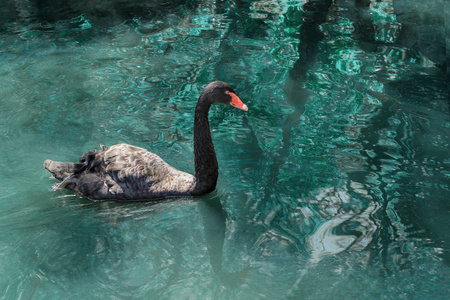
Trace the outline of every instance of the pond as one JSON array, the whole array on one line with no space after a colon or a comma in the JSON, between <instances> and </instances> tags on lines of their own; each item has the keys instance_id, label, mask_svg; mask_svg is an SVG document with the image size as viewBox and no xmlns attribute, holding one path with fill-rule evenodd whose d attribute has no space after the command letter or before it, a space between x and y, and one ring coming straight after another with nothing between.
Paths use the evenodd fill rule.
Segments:
<instances>
[{"instance_id":1,"label":"pond","mask_svg":"<svg viewBox=\"0 0 450 300\"><path fill-rule=\"evenodd\" d=\"M444 1L307 0L299 1L123 1L36 1L4 0L0 6L0 236L0 299L445 299L450 291L450 240L449 227L450 129L447 63L449 50L445 29ZM51 191L55 181L42 166L45 159L76 162L82 154L108 144L127 143L151 150L179 170L194 173L192 134L195 103L204 87L215 79L228 82L248 107L247 112L220 105L212 106L209 117L220 169L217 189L207 196L148 202L91 201L66 190Z\"/></svg>"}]
</instances>

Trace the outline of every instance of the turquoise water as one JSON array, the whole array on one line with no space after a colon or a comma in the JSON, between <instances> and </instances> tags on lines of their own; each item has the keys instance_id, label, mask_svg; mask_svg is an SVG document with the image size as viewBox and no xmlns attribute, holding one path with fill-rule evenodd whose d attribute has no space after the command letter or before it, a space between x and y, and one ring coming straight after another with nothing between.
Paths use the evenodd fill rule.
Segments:
<instances>
[{"instance_id":1,"label":"turquoise water","mask_svg":"<svg viewBox=\"0 0 450 300\"><path fill-rule=\"evenodd\" d=\"M0 274L0 299L445 299L450 291L449 179L450 175L449 134L450 128L443 1L418 2L330 1L194 1L190 2L104 1L5 1L0 6ZM202 88L212 80L228 81L249 108L248 113L220 105L212 108L210 118L220 169L217 191L204 197L175 199L154 203L92 202L66 191L51 192L54 181L41 165L45 159L76 161L83 152L105 145L125 142L151 150L179 169L194 172L192 136L193 110Z\"/></svg>"}]
</instances>

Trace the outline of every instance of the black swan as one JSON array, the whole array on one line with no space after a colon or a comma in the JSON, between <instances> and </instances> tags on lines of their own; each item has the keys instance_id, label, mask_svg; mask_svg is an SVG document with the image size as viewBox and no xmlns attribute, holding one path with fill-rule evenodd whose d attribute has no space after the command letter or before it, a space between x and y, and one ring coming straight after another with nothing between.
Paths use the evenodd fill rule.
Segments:
<instances>
[{"instance_id":1,"label":"black swan","mask_svg":"<svg viewBox=\"0 0 450 300\"><path fill-rule=\"evenodd\" d=\"M43 165L57 179L61 181L53 186L53 190L64 188L75 191L78 195L87 197L94 200L108 199L127 200L148 200L168 197L188 195L196 196L210 193L215 189L218 176L218 165L209 127L208 112L212 103L228 104L246 111L247 107L239 98L228 83L217 81L206 86L199 98L195 110L194 135L195 176L178 170L169 165L157 155L144 149L126 144L120 144L85 153L81 156L79 163L61 162L46 160Z\"/></svg>"}]
</instances>

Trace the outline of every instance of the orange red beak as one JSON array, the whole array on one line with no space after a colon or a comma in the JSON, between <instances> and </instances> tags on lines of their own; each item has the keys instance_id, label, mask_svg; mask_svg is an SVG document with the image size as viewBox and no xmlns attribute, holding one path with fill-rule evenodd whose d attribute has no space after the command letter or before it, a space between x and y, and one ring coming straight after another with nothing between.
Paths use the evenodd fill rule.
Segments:
<instances>
[{"instance_id":1,"label":"orange red beak","mask_svg":"<svg viewBox=\"0 0 450 300\"><path fill-rule=\"evenodd\" d=\"M232 100L230 104L230 105L243 110L246 111L248 111L248 108L240 99L235 93L230 92L231 98L232 96Z\"/></svg>"}]
</instances>

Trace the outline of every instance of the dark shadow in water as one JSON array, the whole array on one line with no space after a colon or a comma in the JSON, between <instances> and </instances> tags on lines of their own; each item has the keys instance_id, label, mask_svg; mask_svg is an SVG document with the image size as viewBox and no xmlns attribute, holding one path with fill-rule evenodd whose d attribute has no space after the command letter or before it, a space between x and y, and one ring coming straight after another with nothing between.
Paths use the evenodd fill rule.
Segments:
<instances>
[{"instance_id":1,"label":"dark shadow in water","mask_svg":"<svg viewBox=\"0 0 450 300\"><path fill-rule=\"evenodd\" d=\"M295 63L289 74L284 90L287 101L294 109L292 113L288 115L282 127L282 147L273 155L274 159L272 164L267 186L265 190L265 198L268 200L273 192L273 187L277 185L279 178L280 169L285 163L290 154L292 129L296 127L301 121L301 116L304 112L306 103L311 92L305 87L308 71L314 67L318 51L318 43L323 40L324 36L319 27L325 22L332 0L311 0L302 5L303 13L302 24L300 28L299 35L300 42L298 46L299 58ZM304 249L304 241L290 232L280 228L285 236L294 241L299 249Z\"/></svg>"},{"instance_id":2,"label":"dark shadow in water","mask_svg":"<svg viewBox=\"0 0 450 300\"><path fill-rule=\"evenodd\" d=\"M265 199L270 199L273 192L273 187L278 185L280 169L286 162L290 154L292 129L296 127L301 121L301 116L304 112L306 103L310 94L309 90L305 87L308 71L314 67L318 50L318 43L323 40L324 36L319 27L325 22L332 0L311 0L302 5L303 13L303 22L300 28L299 36L300 42L298 46L299 58L295 63L289 74L284 90L287 101L294 109L292 113L288 115L282 127L282 147L272 156L274 157L264 194ZM298 249L305 249L305 243L303 239L282 228L278 228L284 236L295 242ZM276 214L284 214L281 210Z\"/></svg>"},{"instance_id":3,"label":"dark shadow in water","mask_svg":"<svg viewBox=\"0 0 450 300\"><path fill-rule=\"evenodd\" d=\"M332 0L311 0L302 5L303 15L303 22L300 28L299 36L300 42L298 47L299 57L289 74L289 77L285 85L285 93L288 102L295 110L287 117L282 129L283 145L276 156L272 167L271 180L272 184L278 181L279 167L284 164L289 153L291 145L291 136L292 128L296 127L301 121L300 117L303 113L305 109L305 105L310 94L304 85L307 81L307 73L315 65L319 42L324 39L324 35L320 29L320 25L325 23L326 19Z\"/></svg>"},{"instance_id":4,"label":"dark shadow in water","mask_svg":"<svg viewBox=\"0 0 450 300\"><path fill-rule=\"evenodd\" d=\"M225 238L226 226L226 215L221 203L220 198L217 192L213 192L213 193L202 198L198 204L199 209L203 222L206 242L212 268L215 273L225 286L230 287L236 287L244 283L245 280L251 269L247 268L239 272L228 272L223 269L223 247Z\"/></svg>"}]
</instances>

